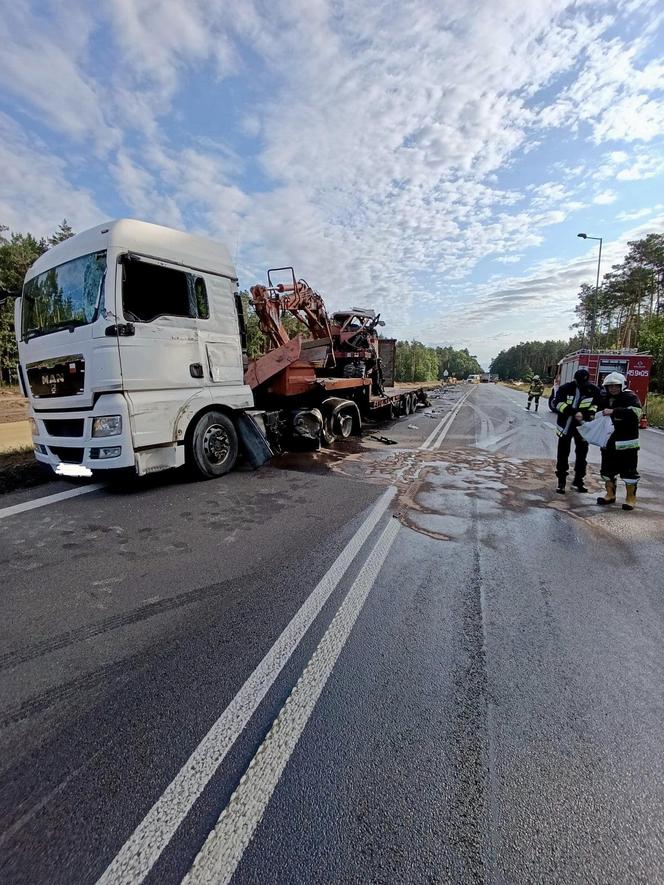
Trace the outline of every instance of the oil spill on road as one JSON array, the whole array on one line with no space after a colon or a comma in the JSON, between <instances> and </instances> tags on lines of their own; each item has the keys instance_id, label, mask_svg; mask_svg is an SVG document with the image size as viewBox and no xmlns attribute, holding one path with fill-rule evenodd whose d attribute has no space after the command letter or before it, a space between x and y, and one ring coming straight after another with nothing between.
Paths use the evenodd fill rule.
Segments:
<instances>
[{"instance_id":1,"label":"oil spill on road","mask_svg":"<svg viewBox=\"0 0 664 885\"><path fill-rule=\"evenodd\" d=\"M585 496L569 494L563 498L553 494L553 466L551 460L524 460L472 448L456 448L443 451L396 449L385 451L372 450L330 459L327 463L328 470L359 481L395 485L398 490L396 514L405 526L434 539L444 541L462 540L468 535L473 518L479 517L488 524L484 543L491 543L490 521L500 522L511 515L522 516L532 509L556 511L560 518L570 518L581 522L585 529L596 535L615 537L612 526L605 521L606 514L595 505L595 489ZM473 501L477 509L474 516L472 509Z\"/></svg>"}]
</instances>

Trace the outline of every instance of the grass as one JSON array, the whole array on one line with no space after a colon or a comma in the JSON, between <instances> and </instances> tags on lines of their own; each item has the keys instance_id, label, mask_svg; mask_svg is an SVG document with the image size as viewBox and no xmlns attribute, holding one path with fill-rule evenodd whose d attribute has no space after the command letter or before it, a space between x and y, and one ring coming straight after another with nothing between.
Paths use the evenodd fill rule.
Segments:
<instances>
[{"instance_id":1,"label":"grass","mask_svg":"<svg viewBox=\"0 0 664 885\"><path fill-rule=\"evenodd\" d=\"M664 428L664 395L649 393L647 401L647 416L649 424L656 427Z\"/></svg>"},{"instance_id":2,"label":"grass","mask_svg":"<svg viewBox=\"0 0 664 885\"><path fill-rule=\"evenodd\" d=\"M500 381L499 384L506 387L525 393L528 393L529 388L529 384L526 383L518 384L508 381ZM541 396L541 400L548 400L548 399L552 391L552 386L545 386L544 391Z\"/></svg>"}]
</instances>

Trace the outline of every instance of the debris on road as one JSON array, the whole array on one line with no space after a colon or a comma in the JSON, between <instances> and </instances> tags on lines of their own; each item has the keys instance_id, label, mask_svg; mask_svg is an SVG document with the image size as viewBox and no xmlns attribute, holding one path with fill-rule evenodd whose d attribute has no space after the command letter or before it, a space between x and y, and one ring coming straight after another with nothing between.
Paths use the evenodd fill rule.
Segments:
<instances>
[{"instance_id":1,"label":"debris on road","mask_svg":"<svg viewBox=\"0 0 664 885\"><path fill-rule=\"evenodd\" d=\"M374 435L370 435L368 438L382 443L386 445L397 445L397 441L383 436Z\"/></svg>"}]
</instances>

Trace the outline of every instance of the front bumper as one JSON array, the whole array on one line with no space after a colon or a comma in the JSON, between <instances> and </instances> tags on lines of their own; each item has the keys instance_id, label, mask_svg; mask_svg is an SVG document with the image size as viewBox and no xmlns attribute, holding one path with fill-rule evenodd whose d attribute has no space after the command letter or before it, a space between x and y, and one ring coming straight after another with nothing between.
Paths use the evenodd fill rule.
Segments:
<instances>
[{"instance_id":1,"label":"front bumper","mask_svg":"<svg viewBox=\"0 0 664 885\"><path fill-rule=\"evenodd\" d=\"M105 394L98 399L92 410L57 412L30 411L38 429L33 436L35 455L37 460L52 467L55 472L75 472L74 467L86 468L91 471L135 467L135 456L131 436L127 402L121 394ZM92 424L94 418L109 415L122 415L122 433L101 438L92 437ZM119 456L107 458L100 458L101 449L120 448Z\"/></svg>"}]
</instances>

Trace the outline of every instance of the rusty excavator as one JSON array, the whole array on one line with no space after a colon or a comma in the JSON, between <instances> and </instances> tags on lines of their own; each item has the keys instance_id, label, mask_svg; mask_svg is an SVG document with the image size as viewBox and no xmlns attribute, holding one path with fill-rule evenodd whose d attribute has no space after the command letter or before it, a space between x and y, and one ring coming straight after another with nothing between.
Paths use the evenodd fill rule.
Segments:
<instances>
[{"instance_id":1,"label":"rusty excavator","mask_svg":"<svg viewBox=\"0 0 664 885\"><path fill-rule=\"evenodd\" d=\"M261 328L271 347L266 354L249 364L245 378L254 389L274 380L276 376L286 374L276 382L281 392L287 395L304 393L306 384L315 385L323 378L329 390L335 380L346 386L349 379L369 379L372 396L384 396L385 386L377 327L385 325L373 310L355 308L329 316L322 297L304 279L296 280L293 267L272 269L268 271L268 285L256 285L251 288L252 303ZM291 313L307 333L291 337L283 322L284 313ZM274 284L273 275L286 272L290 275L290 282ZM273 382L271 392L276 393Z\"/></svg>"}]
</instances>

